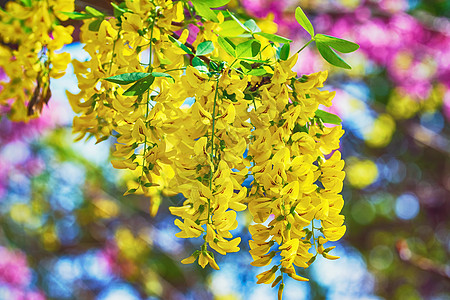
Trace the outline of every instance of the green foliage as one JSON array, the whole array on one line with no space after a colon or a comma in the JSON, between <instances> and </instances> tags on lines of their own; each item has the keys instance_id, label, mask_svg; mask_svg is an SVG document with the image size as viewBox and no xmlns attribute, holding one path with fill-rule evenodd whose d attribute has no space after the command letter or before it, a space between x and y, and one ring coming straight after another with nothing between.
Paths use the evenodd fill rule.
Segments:
<instances>
[{"instance_id":1,"label":"green foliage","mask_svg":"<svg viewBox=\"0 0 450 300\"><path fill-rule=\"evenodd\" d=\"M208 72L208 68L206 64L199 58L198 57L194 57L192 60L192 65L201 72L206 73Z\"/></svg>"},{"instance_id":2,"label":"green foliage","mask_svg":"<svg viewBox=\"0 0 450 300\"><path fill-rule=\"evenodd\" d=\"M208 1L200 0L191 0L192 4L193 4L196 11L199 15L208 20L216 22L220 22L219 21L216 15L210 8L211 6L207 5ZM214 2L221 2L219 1L211 1Z\"/></svg>"},{"instance_id":3,"label":"green foliage","mask_svg":"<svg viewBox=\"0 0 450 300\"><path fill-rule=\"evenodd\" d=\"M139 80L147 77L151 75L152 74L141 72L135 72L131 73L127 73L105 78L105 80L115 83L120 84L130 84Z\"/></svg>"},{"instance_id":4,"label":"green foliage","mask_svg":"<svg viewBox=\"0 0 450 300\"><path fill-rule=\"evenodd\" d=\"M254 57L259 54L261 46L260 42L258 40L252 39L239 44L236 47L236 57L239 58L245 58Z\"/></svg>"},{"instance_id":5,"label":"green foliage","mask_svg":"<svg viewBox=\"0 0 450 300\"><path fill-rule=\"evenodd\" d=\"M344 53L348 53L356 51L359 47L359 45L355 43L346 40L331 36L327 35L320 34L316 34L315 39L316 43L319 42L327 45L331 47L337 51Z\"/></svg>"},{"instance_id":6,"label":"green foliage","mask_svg":"<svg viewBox=\"0 0 450 300\"><path fill-rule=\"evenodd\" d=\"M338 125L340 125L342 121L337 115L330 113L319 109L315 111L315 116L321 119L323 123L333 124Z\"/></svg>"},{"instance_id":7,"label":"green foliage","mask_svg":"<svg viewBox=\"0 0 450 300\"><path fill-rule=\"evenodd\" d=\"M214 52L214 46L212 42L210 41L207 41L200 43L197 47L196 55L199 56L205 55L211 53L213 50Z\"/></svg>"},{"instance_id":8,"label":"green foliage","mask_svg":"<svg viewBox=\"0 0 450 300\"><path fill-rule=\"evenodd\" d=\"M218 42L221 47L231 56L234 57L236 57L236 48L234 44L227 39L223 38L222 36L218 36Z\"/></svg>"},{"instance_id":9,"label":"green foliage","mask_svg":"<svg viewBox=\"0 0 450 300\"><path fill-rule=\"evenodd\" d=\"M27 7L31 7L32 5L32 0L20 0L21 4L22 3Z\"/></svg>"},{"instance_id":10,"label":"green foliage","mask_svg":"<svg viewBox=\"0 0 450 300\"><path fill-rule=\"evenodd\" d=\"M309 33L311 37L314 37L314 29L310 21L307 17L306 15L300 7L297 7L295 13L295 17L299 25L300 25Z\"/></svg>"},{"instance_id":11,"label":"green foliage","mask_svg":"<svg viewBox=\"0 0 450 300\"><path fill-rule=\"evenodd\" d=\"M202 2L206 5L211 8L216 8L221 7L226 5L231 1L229 0L202 0Z\"/></svg>"},{"instance_id":12,"label":"green foliage","mask_svg":"<svg viewBox=\"0 0 450 300\"><path fill-rule=\"evenodd\" d=\"M351 69L350 65L349 65L332 49L326 44L322 42L316 42L316 45L319 52L324 59L331 64L335 66L347 69Z\"/></svg>"},{"instance_id":13,"label":"green foliage","mask_svg":"<svg viewBox=\"0 0 450 300\"><path fill-rule=\"evenodd\" d=\"M88 6L86 6L85 9L86 13L92 15L94 17L99 17L101 18L105 17L105 14L99 11L92 7Z\"/></svg>"},{"instance_id":14,"label":"green foliage","mask_svg":"<svg viewBox=\"0 0 450 300\"><path fill-rule=\"evenodd\" d=\"M63 12L63 14L67 15L70 19L77 20L81 20L93 18L94 17L90 14L78 12Z\"/></svg>"},{"instance_id":15,"label":"green foliage","mask_svg":"<svg viewBox=\"0 0 450 300\"><path fill-rule=\"evenodd\" d=\"M287 43L285 44L276 50L279 50L278 53L279 58L282 60L287 60L289 56L290 52L290 45L291 44Z\"/></svg>"},{"instance_id":16,"label":"green foliage","mask_svg":"<svg viewBox=\"0 0 450 300\"><path fill-rule=\"evenodd\" d=\"M333 49L343 53L349 53L355 51L359 48L358 44L346 40L331 36L322 34L315 34L314 28L309 20L306 15L300 7L297 7L295 13L295 17L299 25L300 25L311 35L311 40L303 47L297 52L299 52L302 50L313 41L315 41L318 50L321 55L326 61L334 66L347 69L351 69L350 65L347 64Z\"/></svg>"},{"instance_id":17,"label":"green foliage","mask_svg":"<svg viewBox=\"0 0 450 300\"><path fill-rule=\"evenodd\" d=\"M123 95L126 96L136 96L143 95L150 87L156 78L150 74L150 75L138 81L124 92Z\"/></svg>"},{"instance_id":18,"label":"green foliage","mask_svg":"<svg viewBox=\"0 0 450 300\"><path fill-rule=\"evenodd\" d=\"M249 32L254 33L261 32L261 29L257 26L256 22L252 19L248 19L250 20L245 21L243 25L247 28Z\"/></svg>"},{"instance_id":19,"label":"green foliage","mask_svg":"<svg viewBox=\"0 0 450 300\"><path fill-rule=\"evenodd\" d=\"M149 74L151 74L151 76L158 77L164 77L169 79L173 82L176 80L170 75L166 73L160 72L153 72Z\"/></svg>"},{"instance_id":20,"label":"green foliage","mask_svg":"<svg viewBox=\"0 0 450 300\"><path fill-rule=\"evenodd\" d=\"M173 37L169 35L170 36L168 36L171 41L183 50L188 54L194 55L194 53L185 45Z\"/></svg>"},{"instance_id":21,"label":"green foliage","mask_svg":"<svg viewBox=\"0 0 450 300\"><path fill-rule=\"evenodd\" d=\"M293 41L289 39L275 34L271 34L262 32L256 32L255 35L258 35L266 38L271 41L279 43L289 43Z\"/></svg>"},{"instance_id":22,"label":"green foliage","mask_svg":"<svg viewBox=\"0 0 450 300\"><path fill-rule=\"evenodd\" d=\"M221 28L220 35L223 37L235 37L240 35L247 31L238 24L238 23L233 20L226 20L221 24Z\"/></svg>"}]
</instances>

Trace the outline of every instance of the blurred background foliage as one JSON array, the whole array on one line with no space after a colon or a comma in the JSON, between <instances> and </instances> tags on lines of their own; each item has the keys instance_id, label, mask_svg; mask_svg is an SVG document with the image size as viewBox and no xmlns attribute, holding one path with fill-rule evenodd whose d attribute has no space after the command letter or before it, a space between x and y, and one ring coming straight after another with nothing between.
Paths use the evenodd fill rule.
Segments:
<instances>
[{"instance_id":1,"label":"blurred background foliage","mask_svg":"<svg viewBox=\"0 0 450 300\"><path fill-rule=\"evenodd\" d=\"M289 282L285 290L285 299L450 299L450 220L450 33L450 2L443 0L422 1L418 0L275 0L234 0L229 5L236 13L277 22L279 34L290 37L300 48L307 40L307 33L295 25L294 11L296 6L302 6L319 32L357 41L361 47L359 51L344 58L354 67L350 72L329 67L310 47L303 52L295 69L300 75L331 68L327 88L338 91L331 111L341 116L346 133L340 146L346 161L346 183L343 191L347 232L336 251L342 258L336 261L319 261L308 272L310 283ZM235 230L243 237L242 252L219 258L220 271L214 272L178 263L191 253L192 245L175 237L176 229L167 207L181 203L180 197L165 198L157 216L150 218L147 199L135 195L123 196L127 179L110 165L107 153L114 144L106 142L95 145L93 141L73 143L70 127L72 116L63 90L76 86L74 76L68 75L52 83L53 97L41 118L27 123L11 123L1 110L0 129L0 299L131 299L274 299L277 295L268 287L256 285L256 270L249 265L248 242L249 234L245 228L250 221L247 214L238 215L240 226ZM75 44L66 48L75 57L84 57L80 46Z\"/></svg>"}]
</instances>

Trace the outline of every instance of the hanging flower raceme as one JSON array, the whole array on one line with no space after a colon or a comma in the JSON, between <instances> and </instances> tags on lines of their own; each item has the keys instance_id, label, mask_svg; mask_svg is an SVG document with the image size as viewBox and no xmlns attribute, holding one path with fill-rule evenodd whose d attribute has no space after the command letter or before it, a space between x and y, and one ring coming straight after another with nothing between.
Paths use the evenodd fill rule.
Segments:
<instances>
[{"instance_id":1,"label":"hanging flower raceme","mask_svg":"<svg viewBox=\"0 0 450 300\"><path fill-rule=\"evenodd\" d=\"M0 105L9 107L9 117L14 121L26 121L36 116L42 111L43 105L48 103L51 96L50 87L50 79L63 77L71 56L66 52L58 53L63 46L72 42L73 26L61 26L58 21L65 21L69 17L61 12L72 12L74 8L74 0L37 1L9 1L6 5L5 10L0 10L0 65L8 78L4 81L0 81Z\"/></svg>"},{"instance_id":2,"label":"hanging flower raceme","mask_svg":"<svg viewBox=\"0 0 450 300\"><path fill-rule=\"evenodd\" d=\"M118 6L114 4L115 17L109 17L88 6L86 12L69 14L70 18L83 20L80 38L91 58L85 62L73 61L80 88L79 94L67 94L76 115L72 128L78 139L93 137L99 142L113 136L116 142L112 163L115 168L128 170L128 192L150 196L150 213L155 216L163 196L181 194L184 198L182 205L169 208L177 218L175 224L180 230L175 236L182 238L204 238L203 245L181 263L194 263L219 269L214 253L225 254L240 251L241 238L230 233L238 226L237 213L248 208L254 223L248 227L252 237L250 244L254 267L270 267L257 276L259 283L278 285L281 299L284 275L304 282L309 279L297 274L310 265L319 254L331 260L338 257L329 254L333 247L325 248L325 242L339 240L345 232L344 217L340 214L343 204L341 193L344 176L343 165L338 148L343 131L340 126L326 127L325 123L340 124L340 118L319 109L319 105L330 106L334 93L321 90L328 74L324 72L300 76L292 71L300 51L291 55L289 39L262 30L254 20L241 21L230 12L212 11L211 7L226 5L227 1L201 2L173 1L169 0L127 1ZM299 7L296 12L297 20L313 37L329 62L339 58L330 47L346 52L357 49L357 44L336 38L317 35ZM189 36L187 26L198 26L199 32L196 36ZM273 29L274 24L267 21L260 23Z\"/></svg>"}]
</instances>

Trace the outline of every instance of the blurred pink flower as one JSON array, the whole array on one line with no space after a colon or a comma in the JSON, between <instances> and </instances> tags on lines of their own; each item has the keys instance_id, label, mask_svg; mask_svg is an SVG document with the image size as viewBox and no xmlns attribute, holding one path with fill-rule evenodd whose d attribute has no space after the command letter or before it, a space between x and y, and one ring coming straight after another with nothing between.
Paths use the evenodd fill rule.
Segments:
<instances>
[{"instance_id":1,"label":"blurred pink flower","mask_svg":"<svg viewBox=\"0 0 450 300\"><path fill-rule=\"evenodd\" d=\"M27 264L26 257L22 252L16 251L11 251L3 247L0 247L0 282L6 283L12 285L20 287L25 287L30 283L31 277L31 273L29 269Z\"/></svg>"}]
</instances>

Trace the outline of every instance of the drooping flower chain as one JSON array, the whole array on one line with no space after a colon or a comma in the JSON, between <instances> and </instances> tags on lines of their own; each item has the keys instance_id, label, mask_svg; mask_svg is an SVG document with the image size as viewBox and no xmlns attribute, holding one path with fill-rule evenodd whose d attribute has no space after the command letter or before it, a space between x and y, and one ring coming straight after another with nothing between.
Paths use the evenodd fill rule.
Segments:
<instances>
[{"instance_id":1,"label":"drooping flower chain","mask_svg":"<svg viewBox=\"0 0 450 300\"><path fill-rule=\"evenodd\" d=\"M252 265L266 267L274 260L280 262L258 275L258 283L279 284L280 294L284 288L283 273L301 281L307 279L298 275L295 266L306 269L319 254L330 259L336 259L324 245L327 241L336 241L345 234L344 218L340 213L344 203L340 193L344 176L343 165L338 148L343 131L340 126L326 127L319 104L330 106L334 93L319 90L327 76L326 71L300 77L291 70L297 59L297 53L289 57L289 48L277 46L280 36L270 43L273 33L258 34L256 23L249 23L254 30L249 39L222 36L233 15L227 21L220 12L215 23L204 20L200 24L194 10L186 1L127 1L125 6L116 7L117 17L99 18L95 11L83 16L80 38L92 59L84 62L73 61L81 92L68 95L72 108L79 115L74 118L73 129L79 138L94 137L100 142L113 135L117 142L112 163L115 168L130 170L128 193L143 193L151 198L151 215L156 214L163 195L181 194L186 198L182 206L169 208L179 218L174 222L181 230L176 236L183 238L203 237L205 243L182 263L198 262L203 268L208 264L218 270L212 250L222 254L239 251L240 239L229 232L237 228L236 212L248 209L255 224L250 226ZM189 32L183 29L189 24L199 27L200 31L193 43L187 43Z\"/></svg>"},{"instance_id":2,"label":"drooping flower chain","mask_svg":"<svg viewBox=\"0 0 450 300\"><path fill-rule=\"evenodd\" d=\"M4 10L0 10L0 66L6 76L6 80L0 82L0 105L10 108L8 113L11 120L16 121L26 121L38 115L51 96L50 87L50 78L59 78L64 75L68 64L71 60L69 52L57 53L64 45L72 43L73 26L64 26L59 24L59 20L64 21L69 18L61 12L74 10L74 0L55 0L41 1L29 1L29 6L15 1L9 1Z\"/></svg>"}]
</instances>

